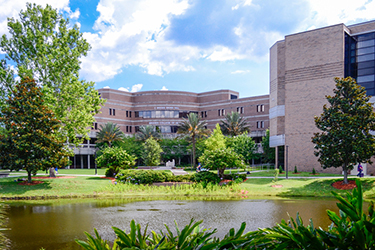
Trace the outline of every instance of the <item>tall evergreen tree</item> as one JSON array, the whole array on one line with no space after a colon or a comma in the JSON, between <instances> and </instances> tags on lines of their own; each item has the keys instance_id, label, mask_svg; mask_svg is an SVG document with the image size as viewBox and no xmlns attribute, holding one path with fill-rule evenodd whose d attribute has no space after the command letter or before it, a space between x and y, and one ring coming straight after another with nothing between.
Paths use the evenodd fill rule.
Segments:
<instances>
[{"instance_id":1,"label":"tall evergreen tree","mask_svg":"<svg viewBox=\"0 0 375 250\"><path fill-rule=\"evenodd\" d=\"M233 112L226 114L225 119L221 120L221 129L224 135L235 136L245 133L248 133L250 130L249 125L246 118L242 117L238 112L235 112L231 111Z\"/></svg>"},{"instance_id":2,"label":"tall evergreen tree","mask_svg":"<svg viewBox=\"0 0 375 250\"><path fill-rule=\"evenodd\" d=\"M94 115L98 113L103 102L94 86L94 82L88 82L81 80L79 75L80 65L80 57L85 56L91 47L83 37L77 25L70 26L68 18L66 19L48 4L45 8L38 5L28 3L25 10L20 12L19 19L9 18L8 23L9 36L3 35L0 39L0 50L5 53L5 57L8 62L16 65L17 73L21 78L30 77L43 87L45 102L64 126L55 133L64 139L69 138L71 142L79 143L78 134L87 139L89 130L94 121ZM15 73L3 59L0 64L0 107L4 102L6 96L15 86Z\"/></svg>"},{"instance_id":3,"label":"tall evergreen tree","mask_svg":"<svg viewBox=\"0 0 375 250\"><path fill-rule=\"evenodd\" d=\"M334 96L326 96L329 106L323 105L323 112L319 117L315 117L315 124L322 132L314 134L312 141L315 145L315 153L323 168L337 167L342 167L344 174L344 184L348 183L347 178L348 170L351 170L355 164L360 163L370 162L370 158L375 154L375 137L369 132L375 130L375 116L372 105L369 101L370 97L366 96L365 88L360 86L350 77L346 78L335 78L336 86L334 90Z\"/></svg>"},{"instance_id":4,"label":"tall evergreen tree","mask_svg":"<svg viewBox=\"0 0 375 250\"><path fill-rule=\"evenodd\" d=\"M0 122L3 123L7 132L0 135L0 165L6 166L13 170L25 169L28 174L28 182L31 182L31 174L35 174L40 169L63 166L67 165L69 153L64 146L63 141L59 140L56 135L61 127L61 122L55 118L55 114L45 105L43 95L40 88L36 84L34 80L26 79L15 86L15 88L7 99L6 104L1 110L2 115L0 118Z\"/></svg>"},{"instance_id":5,"label":"tall evergreen tree","mask_svg":"<svg viewBox=\"0 0 375 250\"><path fill-rule=\"evenodd\" d=\"M262 138L262 142L261 142L263 150L263 158L265 162L270 163L274 163L275 161L275 148L271 148L269 143L270 139L270 132L267 128L266 132L266 136Z\"/></svg>"},{"instance_id":6,"label":"tall evergreen tree","mask_svg":"<svg viewBox=\"0 0 375 250\"><path fill-rule=\"evenodd\" d=\"M151 137L147 139L144 145L144 149L142 158L146 166L158 166L160 163L161 158L161 154L163 151L161 147L156 140L152 137Z\"/></svg>"},{"instance_id":7,"label":"tall evergreen tree","mask_svg":"<svg viewBox=\"0 0 375 250\"><path fill-rule=\"evenodd\" d=\"M196 141L199 137L203 136L207 136L210 132L204 127L208 124L204 121L201 121L197 114L195 113L191 113L189 114L188 115L188 119L183 119L183 120L179 125L178 133L187 136L187 138L191 140L192 144L193 162L193 166L195 169L196 165L196 161L195 157L196 153Z\"/></svg>"}]
</instances>

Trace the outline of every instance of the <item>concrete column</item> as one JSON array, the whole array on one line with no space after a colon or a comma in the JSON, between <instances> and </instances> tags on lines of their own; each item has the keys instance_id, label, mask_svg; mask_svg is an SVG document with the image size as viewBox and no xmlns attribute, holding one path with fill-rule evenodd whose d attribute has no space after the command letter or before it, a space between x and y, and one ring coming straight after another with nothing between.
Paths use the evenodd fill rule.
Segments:
<instances>
[{"instance_id":1,"label":"concrete column","mask_svg":"<svg viewBox=\"0 0 375 250\"><path fill-rule=\"evenodd\" d=\"M88 153L88 169L90 169L90 155Z\"/></svg>"},{"instance_id":2,"label":"concrete column","mask_svg":"<svg viewBox=\"0 0 375 250\"><path fill-rule=\"evenodd\" d=\"M80 156L81 160L81 169L83 169L83 164L84 166L83 161L83 155Z\"/></svg>"}]
</instances>

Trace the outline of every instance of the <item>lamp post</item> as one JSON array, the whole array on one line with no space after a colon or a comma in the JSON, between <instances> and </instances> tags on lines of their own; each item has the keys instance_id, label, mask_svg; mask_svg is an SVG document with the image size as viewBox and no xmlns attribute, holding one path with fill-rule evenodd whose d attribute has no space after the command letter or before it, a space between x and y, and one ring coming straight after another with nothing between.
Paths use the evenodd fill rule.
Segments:
<instances>
[{"instance_id":1,"label":"lamp post","mask_svg":"<svg viewBox=\"0 0 375 250\"><path fill-rule=\"evenodd\" d=\"M286 167L285 165L286 173L286 179L288 179L288 145L286 145Z\"/></svg>"}]
</instances>

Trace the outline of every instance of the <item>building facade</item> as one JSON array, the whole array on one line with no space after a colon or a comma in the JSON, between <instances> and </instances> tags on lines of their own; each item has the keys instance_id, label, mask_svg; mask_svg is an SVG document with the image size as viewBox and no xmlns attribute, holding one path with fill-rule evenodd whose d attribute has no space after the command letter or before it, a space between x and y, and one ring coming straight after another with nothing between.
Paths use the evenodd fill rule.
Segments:
<instances>
[{"instance_id":1,"label":"building facade","mask_svg":"<svg viewBox=\"0 0 375 250\"><path fill-rule=\"evenodd\" d=\"M332 94L335 87L334 78L351 76L356 79L358 83L366 88L368 95L375 95L375 21L362 23L348 26L341 24L331 26L286 36L284 40L276 42L270 49L270 108L269 112L270 124L270 145L278 150L276 163L283 166L288 158L289 168L297 166L298 170L309 171L322 169L314 153L314 146L311 140L314 133L319 132L314 123L314 116L319 116L323 111L322 106L327 103L326 96ZM367 174L374 173L374 167L367 165ZM325 171L338 172L342 170L329 169ZM370 101L375 102L374 97Z\"/></svg>"},{"instance_id":2,"label":"building facade","mask_svg":"<svg viewBox=\"0 0 375 250\"><path fill-rule=\"evenodd\" d=\"M106 99L105 105L101 108L101 112L95 116L96 122L94 123L90 135L90 140L84 142L80 148L75 149L76 156L71 159L74 168L88 168L93 167L94 161L96 134L99 130L100 126L108 122L116 123L125 134L129 136L135 134L138 130L140 126L151 125L156 126L165 138L173 138L177 136L177 131L179 123L191 112L197 113L199 117L207 122L207 128L212 130L229 112L237 112L247 119L250 125L251 135L256 142L260 142L269 127L269 96L265 95L253 97L239 98L239 93L231 90L220 90L201 93L197 93L180 91L145 91L132 93L113 89L104 88L98 90L102 98Z\"/></svg>"}]
</instances>

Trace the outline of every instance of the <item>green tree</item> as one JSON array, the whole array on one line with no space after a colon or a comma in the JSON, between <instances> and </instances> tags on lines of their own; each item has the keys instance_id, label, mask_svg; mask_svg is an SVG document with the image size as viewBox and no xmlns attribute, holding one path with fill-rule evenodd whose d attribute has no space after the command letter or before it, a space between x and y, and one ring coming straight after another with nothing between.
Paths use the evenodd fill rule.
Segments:
<instances>
[{"instance_id":1,"label":"green tree","mask_svg":"<svg viewBox=\"0 0 375 250\"><path fill-rule=\"evenodd\" d=\"M43 94L37 85L34 80L26 79L15 86L11 96L7 97L6 104L1 110L2 115L0 118L0 122L4 124L7 133L0 134L0 165L7 165L11 169L19 170L24 168L28 174L28 182L31 182L31 174L36 174L37 170L53 167L58 167L65 166L68 161L69 152L64 147L63 141L59 140L55 133L62 127L60 121L55 118L55 114L44 104Z\"/></svg>"},{"instance_id":2,"label":"green tree","mask_svg":"<svg viewBox=\"0 0 375 250\"><path fill-rule=\"evenodd\" d=\"M219 149L210 150L206 150L203 154L199 159L200 162L206 167L213 170L217 169L219 175L222 179L224 176L224 170L229 167L234 168L244 168L244 166L241 159L241 156L236 153L233 149L229 148L217 148Z\"/></svg>"},{"instance_id":3,"label":"green tree","mask_svg":"<svg viewBox=\"0 0 375 250\"><path fill-rule=\"evenodd\" d=\"M225 119L221 120L221 128L224 135L235 136L245 133L248 133L250 130L249 125L247 119L241 116L238 112L235 112L231 111L233 112L226 114Z\"/></svg>"},{"instance_id":4,"label":"green tree","mask_svg":"<svg viewBox=\"0 0 375 250\"><path fill-rule=\"evenodd\" d=\"M79 58L86 55L91 46L82 37L77 25L71 26L68 19L64 19L55 9L48 5L44 8L34 4L27 4L26 10L20 12L20 19L8 18L8 28L10 36L3 35L0 39L0 50L6 53L5 58L17 66L17 74L23 78L28 76L43 86L44 100L64 126L56 133L66 141L67 136L71 142L79 143L80 138L88 139L89 129L94 121L94 115L98 113L105 100L100 98L94 87L94 82L87 82L79 78L80 62ZM4 100L6 96L14 86L14 73L4 60L0 63L0 100ZM77 137L77 134L84 137Z\"/></svg>"},{"instance_id":5,"label":"green tree","mask_svg":"<svg viewBox=\"0 0 375 250\"><path fill-rule=\"evenodd\" d=\"M136 157L133 156L129 154L123 149L119 147L107 147L102 150L101 149L101 154L96 159L96 163L98 167L103 168L107 168L107 167L113 171L110 171L116 175L121 169L127 169L135 165L135 163Z\"/></svg>"},{"instance_id":6,"label":"green tree","mask_svg":"<svg viewBox=\"0 0 375 250\"><path fill-rule=\"evenodd\" d=\"M110 122L109 122L104 125L105 126L100 125L100 129L98 133L97 134L97 142L100 143L108 143L108 146L111 147L113 142L120 141L124 139L124 134L117 125L117 124Z\"/></svg>"},{"instance_id":7,"label":"green tree","mask_svg":"<svg viewBox=\"0 0 375 250\"><path fill-rule=\"evenodd\" d=\"M188 113L188 118L183 120L179 125L178 133L187 136L187 138L191 140L192 144L193 164L194 169L196 166L196 140L200 137L209 135L209 131L205 128L207 124L205 121L201 121L197 114L195 113L190 113L189 115Z\"/></svg>"},{"instance_id":8,"label":"green tree","mask_svg":"<svg viewBox=\"0 0 375 250\"><path fill-rule=\"evenodd\" d=\"M136 157L137 159L137 165L140 165L142 159L143 147L143 142L136 139L135 136L126 136L120 141L116 141L114 144L114 146L116 146L120 147L130 154Z\"/></svg>"},{"instance_id":9,"label":"green tree","mask_svg":"<svg viewBox=\"0 0 375 250\"><path fill-rule=\"evenodd\" d=\"M275 161L275 148L271 148L269 143L270 139L270 133L268 129L266 131L266 136L262 138L262 143L261 141L263 152L263 158L265 162L270 163L274 163Z\"/></svg>"},{"instance_id":10,"label":"green tree","mask_svg":"<svg viewBox=\"0 0 375 250\"><path fill-rule=\"evenodd\" d=\"M161 157L161 153L164 151L162 149L156 140L151 137L147 139L144 145L144 150L143 157L142 157L146 166L155 166L159 165Z\"/></svg>"},{"instance_id":11,"label":"green tree","mask_svg":"<svg viewBox=\"0 0 375 250\"><path fill-rule=\"evenodd\" d=\"M370 162L370 158L375 154L375 138L369 132L375 130L375 116L372 105L369 101L370 97L366 96L365 88L358 85L353 78L335 78L336 86L334 90L334 96L326 96L329 106L323 105L323 112L319 117L315 117L315 123L318 129L323 132L313 134L312 142L315 144L315 155L320 158L318 160L323 168L337 167L342 167L344 174L344 183L348 183L347 178L348 170L353 169L353 166L358 163Z\"/></svg>"},{"instance_id":12,"label":"green tree","mask_svg":"<svg viewBox=\"0 0 375 250\"><path fill-rule=\"evenodd\" d=\"M162 156L164 161L166 161L174 159L178 159L177 165L181 165L181 158L186 155L190 155L189 154L187 150L187 147L189 143L188 141L182 138L168 139L170 138L163 138L160 142L160 144L163 150L163 152Z\"/></svg>"},{"instance_id":13,"label":"green tree","mask_svg":"<svg viewBox=\"0 0 375 250\"><path fill-rule=\"evenodd\" d=\"M139 130L136 134L136 138L141 141L145 141L144 142L148 139L152 137L156 139L162 138L159 132L157 130L153 125L144 125L146 126L141 126L140 125Z\"/></svg>"},{"instance_id":14,"label":"green tree","mask_svg":"<svg viewBox=\"0 0 375 250\"><path fill-rule=\"evenodd\" d=\"M251 160L256 158L256 154L257 146L253 139L246 134L245 133L238 136L234 137L233 136L233 141L232 146L231 146L236 153L242 156L246 163L250 164Z\"/></svg>"},{"instance_id":15,"label":"green tree","mask_svg":"<svg viewBox=\"0 0 375 250\"><path fill-rule=\"evenodd\" d=\"M226 147L226 140L222 132L219 124L216 124L216 127L210 137L208 137L204 142L206 151L207 150L212 150Z\"/></svg>"}]
</instances>

